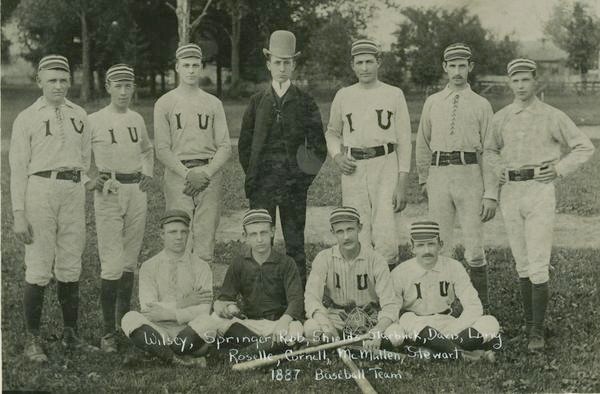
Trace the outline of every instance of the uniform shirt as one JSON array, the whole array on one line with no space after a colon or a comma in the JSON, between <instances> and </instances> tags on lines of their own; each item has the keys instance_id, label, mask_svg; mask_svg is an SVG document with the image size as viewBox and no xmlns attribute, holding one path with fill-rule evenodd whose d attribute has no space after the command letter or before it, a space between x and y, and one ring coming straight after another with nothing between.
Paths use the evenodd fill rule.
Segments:
<instances>
[{"instance_id":1,"label":"uniform shirt","mask_svg":"<svg viewBox=\"0 0 600 394\"><path fill-rule=\"evenodd\" d=\"M231 155L231 144L222 101L198 88L192 96L183 94L179 89L174 89L161 97L155 104L154 115L155 142L157 157L168 169L185 178L188 170L181 162L181 160L197 159L211 159L208 165L202 167L209 177L216 173L225 163Z\"/></svg>"},{"instance_id":2,"label":"uniform shirt","mask_svg":"<svg viewBox=\"0 0 600 394\"><path fill-rule=\"evenodd\" d=\"M396 296L402 303L402 311L409 311L421 316L429 316L447 311L457 297L464 309L457 324L465 328L469 326L484 314L482 305L466 271L460 262L445 256L439 255L437 263L433 268L426 270L413 258L402 263L393 270L391 274Z\"/></svg>"},{"instance_id":3,"label":"uniform shirt","mask_svg":"<svg viewBox=\"0 0 600 394\"><path fill-rule=\"evenodd\" d=\"M145 262L141 267L139 273L139 300L142 313L148 310L147 303L158 302L163 306L174 311L178 324L184 324L203 314L209 315L211 303L200 304L177 309L177 303L187 297L205 291L213 291L213 285L212 271L208 264L195 255L187 252L180 259L171 259L164 250Z\"/></svg>"},{"instance_id":4,"label":"uniform shirt","mask_svg":"<svg viewBox=\"0 0 600 394\"><path fill-rule=\"evenodd\" d=\"M421 116L416 143L416 162L420 184L426 183L433 151L447 152L460 151L482 153L489 123L493 115L492 107L486 99L475 93L468 86L464 89L457 91L452 91L448 86L443 90L428 97L425 102ZM485 182L491 173L488 168L484 166L483 178ZM496 196L486 191L484 197L496 199Z\"/></svg>"},{"instance_id":5,"label":"uniform shirt","mask_svg":"<svg viewBox=\"0 0 600 394\"><path fill-rule=\"evenodd\" d=\"M370 89L365 89L358 83L339 90L336 95L331 106L329 124L325 135L329 152L332 158L342 151L342 145L348 147L365 148L389 144L396 144L396 151L399 172L409 172L412 152L411 132L409 115L406 102L402 91L398 88L379 81L377 87Z\"/></svg>"},{"instance_id":6,"label":"uniform shirt","mask_svg":"<svg viewBox=\"0 0 600 394\"><path fill-rule=\"evenodd\" d=\"M281 255L273 251L268 258L262 265L255 261L250 250L244 255L239 257L233 261L226 273L218 300L233 302L237 301L238 295L242 295L242 310L249 319L261 319L278 320L284 313L296 320L302 319L304 307L303 303L302 286L295 262L290 257Z\"/></svg>"},{"instance_id":7,"label":"uniform shirt","mask_svg":"<svg viewBox=\"0 0 600 394\"><path fill-rule=\"evenodd\" d=\"M151 177L153 173L154 158L152 145L149 139L144 121L141 115L129 109L124 113L115 112L110 105L89 116L89 120L92 137L92 147L95 163L99 171L126 173L142 172L143 174Z\"/></svg>"},{"instance_id":8,"label":"uniform shirt","mask_svg":"<svg viewBox=\"0 0 600 394\"><path fill-rule=\"evenodd\" d=\"M11 171L11 192L13 211L24 210L24 202L28 176L39 171L77 169L85 172L89 170L91 155L91 135L88 125L87 115L82 108L66 99L58 108L47 103L46 99L42 96L34 103L19 114L13 124L9 156L9 160ZM82 178L84 184L88 178Z\"/></svg>"},{"instance_id":9,"label":"uniform shirt","mask_svg":"<svg viewBox=\"0 0 600 394\"><path fill-rule=\"evenodd\" d=\"M371 248L362 246L358 256L352 261L345 261L339 250L340 246L336 245L328 249L321 251L316 257L312 264L312 268L307 283L305 297L307 317L311 319L318 310L327 314L327 309L323 304L324 296L340 306L346 306L352 304L359 306L364 306L370 303L377 303L381 309L378 315L379 319L386 317L393 321L397 320L400 306L395 298L388 265L384 258Z\"/></svg>"},{"instance_id":10,"label":"uniform shirt","mask_svg":"<svg viewBox=\"0 0 600 394\"><path fill-rule=\"evenodd\" d=\"M564 176L570 174L591 157L594 151L594 147L589 138L573 122L565 113L535 98L530 104L524 107L516 101L510 104L495 114L492 120L490 128L490 137L486 142L484 157L493 167L498 176L504 168L516 169L541 166L548 163L553 163L558 174ZM567 145L571 150L569 154L561 158L561 145Z\"/></svg>"}]
</instances>

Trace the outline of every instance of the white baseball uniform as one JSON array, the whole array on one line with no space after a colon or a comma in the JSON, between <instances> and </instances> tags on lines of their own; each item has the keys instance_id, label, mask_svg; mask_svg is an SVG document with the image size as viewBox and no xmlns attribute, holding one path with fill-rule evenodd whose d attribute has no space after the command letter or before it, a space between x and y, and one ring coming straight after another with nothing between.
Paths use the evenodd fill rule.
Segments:
<instances>
[{"instance_id":1,"label":"white baseball uniform","mask_svg":"<svg viewBox=\"0 0 600 394\"><path fill-rule=\"evenodd\" d=\"M313 261L305 292L305 305L307 320L304 325L305 329L305 336L309 338L321 329L319 323L313 319L316 312L323 312L338 331L344 329L346 311L342 308L352 305L363 307L372 303L376 304L380 310L378 314L378 320L384 317L388 318L393 322L397 320L400 306L395 298L393 287L388 266L384 258L369 246L362 246L359 254L352 262L345 261L339 250L339 245L320 251ZM323 303L332 304L327 308Z\"/></svg>"},{"instance_id":2,"label":"white baseball uniform","mask_svg":"<svg viewBox=\"0 0 600 394\"><path fill-rule=\"evenodd\" d=\"M213 276L209 265L194 254L186 253L179 259L170 259L164 250L142 264L139 274L139 299L141 312L131 311L124 316L121 322L121 326L124 332L128 336L136 329L145 324L152 327L165 336L173 338L188 325L196 330L195 321L200 322L208 318L211 307L211 302L182 307L181 302L187 297L207 291L213 291ZM163 307L173 310L176 317L173 321L152 322L144 314L148 309L148 303L160 303Z\"/></svg>"},{"instance_id":3,"label":"white baseball uniform","mask_svg":"<svg viewBox=\"0 0 600 394\"><path fill-rule=\"evenodd\" d=\"M91 154L90 131L87 125L87 115L83 109L67 99L58 107L52 106L41 96L37 101L18 115L13 125L9 158L11 173L11 192L13 211L24 210L26 217L33 229L33 243L25 246L26 282L45 287L51 279L53 269L56 279L62 282L78 282L81 271L81 258L85 244L85 193L84 184L88 177L83 174L89 170ZM80 180L57 179L58 171L81 170Z\"/></svg>"},{"instance_id":4,"label":"white baseball uniform","mask_svg":"<svg viewBox=\"0 0 600 394\"><path fill-rule=\"evenodd\" d=\"M486 265L483 243L483 224L480 217L482 198L497 200L497 191L493 186L494 179L492 170L487 166L482 167L478 164L432 165L432 152L464 152L477 153L478 158L482 152L489 123L493 114L492 107L488 101L475 93L468 87L459 91L452 91L449 87L428 97L424 105L417 134L416 149L416 162L420 184L427 184L429 212L430 218L440 224L440 237L445 244L442 253L450 256L452 252L454 225L457 218L463 233L463 244L465 248L465 259L470 267L481 267Z\"/></svg>"},{"instance_id":5,"label":"white baseball uniform","mask_svg":"<svg viewBox=\"0 0 600 394\"><path fill-rule=\"evenodd\" d=\"M395 345L401 344L405 338L415 339L424 328L429 326L448 336L455 336L465 329L471 327L475 328L488 341L497 336L499 331L499 323L492 315L483 315L483 307L465 269L461 263L448 257L440 255L436 264L433 268L427 270L422 267L415 258L403 262L392 271L392 278L397 299L402 303L402 311L398 323L389 327L390 341ZM451 307L455 299L459 300L463 308L462 314L457 318L450 315Z\"/></svg>"},{"instance_id":6,"label":"white baseball uniform","mask_svg":"<svg viewBox=\"0 0 600 394\"><path fill-rule=\"evenodd\" d=\"M538 168L547 164L554 164L559 176L565 176L573 172L592 156L594 147L589 138L573 122L568 116L561 111L536 99L525 108L516 102L507 106L494 115L490 128L490 137L485 144L485 159L492 165L498 176L506 169ZM529 278L534 285L548 282L554 223L555 205L555 192L553 183L543 183L532 179L523 181L510 181L502 186L500 204L512 252L515 259L517 272L520 278ZM561 158L561 149L565 145L571 149L570 153Z\"/></svg>"},{"instance_id":7,"label":"white baseball uniform","mask_svg":"<svg viewBox=\"0 0 600 394\"><path fill-rule=\"evenodd\" d=\"M216 231L219 223L222 195L222 175L220 170L231 155L231 144L223 106L220 100L198 88L193 94L184 94L178 87L164 95L155 103L154 114L155 143L157 158L165 165L164 182L166 209L182 209L193 215L192 234L191 239L194 253L204 260L210 262L213 258ZM187 172L191 171L181 162L194 159L207 160L207 164L200 167L210 179L210 185L193 199L183 193Z\"/></svg>"},{"instance_id":8,"label":"white baseball uniform","mask_svg":"<svg viewBox=\"0 0 600 394\"><path fill-rule=\"evenodd\" d=\"M376 88L365 89L358 83L338 91L333 101L326 136L328 151L333 158L341 152L349 152L349 148L369 148L379 146L385 146L386 154L378 157L356 161L356 171L350 175L342 175L342 191L343 205L355 207L359 211L363 227L360 236L361 245L372 245L390 263L396 262L398 252L398 242L393 207L393 195L396 188L399 172L409 173L412 149L410 121L406 102L401 89L378 81ZM392 155L387 153L387 143L395 145L395 151Z\"/></svg>"},{"instance_id":9,"label":"white baseball uniform","mask_svg":"<svg viewBox=\"0 0 600 394\"><path fill-rule=\"evenodd\" d=\"M124 271L133 272L137 266L137 261L144 234L147 203L146 193L139 190L139 182L121 183L115 178L121 174L132 175L139 173L152 177L154 163L153 148L148 136L144 120L138 113L129 109L124 113L117 113L110 105L89 116L92 138L92 147L95 164L100 173L111 173L111 181L116 185L114 192L95 192L94 202L99 254L101 265L101 279L118 280Z\"/></svg>"}]
</instances>

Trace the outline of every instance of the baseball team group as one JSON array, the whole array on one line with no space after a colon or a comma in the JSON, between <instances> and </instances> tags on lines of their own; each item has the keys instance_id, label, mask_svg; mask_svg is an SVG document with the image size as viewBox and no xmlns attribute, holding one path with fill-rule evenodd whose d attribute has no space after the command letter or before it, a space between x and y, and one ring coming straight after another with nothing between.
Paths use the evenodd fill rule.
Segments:
<instances>
[{"instance_id":1,"label":"baseball team group","mask_svg":"<svg viewBox=\"0 0 600 394\"><path fill-rule=\"evenodd\" d=\"M245 248L231 259L219 294L213 294L212 262L223 197L223 167L231 157L231 142L222 101L198 87L203 68L201 47L194 44L180 45L175 54L178 86L158 99L154 107L154 141L150 141L143 117L129 108L135 89L134 69L125 64L116 64L105 72L109 105L90 115L65 97L70 86L70 66L65 56L49 55L39 61L37 81L43 96L19 114L13 125L10 147L11 192L15 238L25 244L24 318L26 326L25 357L32 362L48 362L40 329L46 287L54 276L64 323L62 343L67 350L99 351L78 334L79 286L86 233L85 191L93 191L101 284L99 298L103 319L100 350L113 353L131 342L140 358L150 355L173 365L200 365L215 347L247 356L265 350L277 352L365 334L363 349L402 352L412 345L445 357L469 360L490 359L502 346L501 329L488 304L488 271L483 242L483 223L494 217L499 204L518 274L528 351L543 351L555 204L554 181L576 171L595 151L591 141L564 113L536 98L536 62L521 57L507 64L507 75L515 100L495 114L487 100L470 89L467 77L475 65L468 45L453 43L441 54L448 84L425 101L416 137L416 164L421 190L428 198L428 216L411 224L409 236L414 257L400 263L396 215L405 208L412 151L411 124L403 90L378 80L381 52L377 42L366 38L353 42L349 60L358 82L338 91L332 103L328 126L324 129L317 103L305 90L291 82L297 59L295 35L280 29L272 33L268 49L263 49L272 81L266 89L252 96L243 116L237 148L245 176L244 187L250 207L240 224ZM332 210L328 221L337 244L319 252L312 263L306 261L304 238L307 192L328 153L340 171L343 205ZM163 249L139 267L139 312L130 307L147 214L147 194L154 182L154 155L164 167L162 183L166 208L159 222ZM454 225L460 224L466 266L452 258ZM277 215L282 228L286 254L278 254L272 247Z\"/></svg>"}]
</instances>

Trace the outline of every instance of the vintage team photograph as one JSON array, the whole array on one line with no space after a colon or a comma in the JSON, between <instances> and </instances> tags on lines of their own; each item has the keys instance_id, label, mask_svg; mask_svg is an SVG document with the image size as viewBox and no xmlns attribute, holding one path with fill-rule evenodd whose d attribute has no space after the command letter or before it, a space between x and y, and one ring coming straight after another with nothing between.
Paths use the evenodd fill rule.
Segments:
<instances>
[{"instance_id":1,"label":"vintage team photograph","mask_svg":"<svg viewBox=\"0 0 600 394\"><path fill-rule=\"evenodd\" d=\"M421 393L600 392L600 17L599 0L1 0L1 346L3 391L65 393Z\"/></svg>"}]
</instances>

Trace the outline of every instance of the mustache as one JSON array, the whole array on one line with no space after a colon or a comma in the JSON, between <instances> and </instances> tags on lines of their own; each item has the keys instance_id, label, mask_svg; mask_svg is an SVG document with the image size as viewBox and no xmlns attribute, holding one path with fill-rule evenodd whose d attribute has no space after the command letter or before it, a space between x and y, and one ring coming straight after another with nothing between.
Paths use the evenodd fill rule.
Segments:
<instances>
[{"instance_id":1,"label":"mustache","mask_svg":"<svg viewBox=\"0 0 600 394\"><path fill-rule=\"evenodd\" d=\"M424 254L423 257L434 257L434 255L432 254Z\"/></svg>"}]
</instances>

